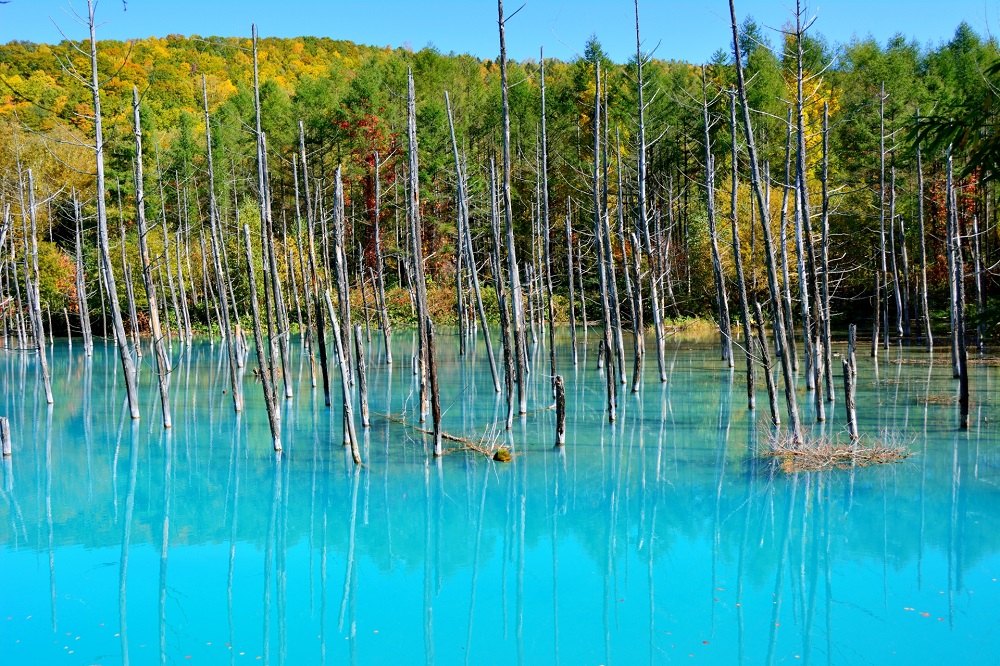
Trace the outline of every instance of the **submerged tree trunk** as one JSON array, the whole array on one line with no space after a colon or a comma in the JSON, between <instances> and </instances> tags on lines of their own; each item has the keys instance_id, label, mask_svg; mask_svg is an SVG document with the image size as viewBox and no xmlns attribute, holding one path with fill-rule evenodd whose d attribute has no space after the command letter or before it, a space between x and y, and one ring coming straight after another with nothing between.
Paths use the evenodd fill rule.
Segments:
<instances>
[{"instance_id":1,"label":"submerged tree trunk","mask_svg":"<svg viewBox=\"0 0 1000 666\"><path fill-rule=\"evenodd\" d=\"M659 262L655 261L649 230L647 204L646 181L646 158L645 111L643 65L646 58L641 51L640 30L638 0L635 0L636 30L637 100L638 116L637 177L636 203L639 226L642 233L649 267L649 288L657 352L657 362L660 381L666 381L664 339L664 329L659 298L658 280L661 276L660 272L653 269Z\"/></svg>"},{"instance_id":2,"label":"submerged tree trunk","mask_svg":"<svg viewBox=\"0 0 1000 666\"><path fill-rule=\"evenodd\" d=\"M427 366L428 362L427 331L426 323L430 319L427 300L419 192L419 167L416 125L416 105L412 70L408 70L408 96L407 100L408 118L409 199L411 250L413 273L412 279L415 289L420 347L419 356L420 422L425 420L429 404Z\"/></svg>"},{"instance_id":3,"label":"submerged tree trunk","mask_svg":"<svg viewBox=\"0 0 1000 666\"><path fill-rule=\"evenodd\" d=\"M514 352L518 393L518 413L527 414L527 353L525 347L524 308L519 281L518 263L514 243L513 214L511 192L511 163L509 94L507 76L507 60L505 38L505 19L502 0L498 0L500 55L500 65L502 100L502 166L501 199L507 238L508 275L510 282L510 293L512 316Z\"/></svg>"},{"instance_id":4,"label":"submerged tree trunk","mask_svg":"<svg viewBox=\"0 0 1000 666\"><path fill-rule=\"evenodd\" d=\"M920 143L918 138L916 145L917 195L917 209L920 239L921 259L921 315L924 327L925 343L929 352L933 353L933 336L931 326L928 297L926 235L924 220L924 184ZM920 121L919 108L915 113L915 119L918 127Z\"/></svg>"},{"instance_id":5,"label":"submerged tree trunk","mask_svg":"<svg viewBox=\"0 0 1000 666\"><path fill-rule=\"evenodd\" d=\"M250 302L256 351L259 369L259 376L263 391L274 451L281 453L280 423L277 402L272 381L274 361L266 346L261 326L251 238L249 225L244 224L243 228L250 294Z\"/></svg>"},{"instance_id":6,"label":"submerged tree trunk","mask_svg":"<svg viewBox=\"0 0 1000 666\"><path fill-rule=\"evenodd\" d=\"M388 316L385 291L385 283L384 279L385 267L381 239L381 188L379 154L375 151L373 160L374 164L375 196L373 216L374 232L374 242L376 258L377 289L380 323L382 329L384 345L386 364L392 365L391 336L391 328Z\"/></svg>"},{"instance_id":7,"label":"submerged tree trunk","mask_svg":"<svg viewBox=\"0 0 1000 666\"><path fill-rule=\"evenodd\" d=\"M744 130L751 169L751 179L757 200L763 234L765 257L767 266L769 290L775 311L774 321L775 335L782 349L787 349L779 302L780 295L770 227L770 212L767 206L759 171L759 166L747 99L739 45L738 26L736 20L734 0L729 0L738 89L743 117ZM795 380L792 372L790 354L782 354L782 370L786 399L786 406L789 413L789 426L792 442L800 446L803 442L795 391Z\"/></svg>"},{"instance_id":8,"label":"submerged tree trunk","mask_svg":"<svg viewBox=\"0 0 1000 666\"><path fill-rule=\"evenodd\" d=\"M722 357L728 364L731 369L734 365L732 350L732 337L725 280L718 243L715 215L715 161L710 138L711 124L708 107L706 68L702 66L702 80L703 96L702 105L704 129L705 181L707 200L707 215L715 286Z\"/></svg>"},{"instance_id":9,"label":"submerged tree trunk","mask_svg":"<svg viewBox=\"0 0 1000 666\"><path fill-rule=\"evenodd\" d=\"M612 339L612 321L608 269L605 258L611 254L604 248L604 225L601 199L600 134L601 100L599 92L595 96L594 120L593 183L594 225L595 239L597 246L599 281L601 297L603 324L603 350L599 350L599 357L605 360L605 371L607 394L607 408L609 422L615 422L617 407L617 388L615 378L615 357ZM595 90L600 91L600 60L595 60Z\"/></svg>"},{"instance_id":10,"label":"submerged tree trunk","mask_svg":"<svg viewBox=\"0 0 1000 666\"><path fill-rule=\"evenodd\" d=\"M324 296L329 316L332 324L335 342L335 347L341 372L341 379L344 413L343 421L344 427L344 443L350 447L353 461L356 465L362 462L358 445L353 410L353 400L350 389L351 382L350 365L348 358L350 348L345 348L343 342L342 329L337 312L334 306L328 289L323 294Z\"/></svg>"},{"instance_id":11,"label":"submerged tree trunk","mask_svg":"<svg viewBox=\"0 0 1000 666\"><path fill-rule=\"evenodd\" d=\"M97 3L93 0L88 0L88 24L90 35L90 52L91 78L89 87L93 97L94 111L94 149L96 164L96 198L98 229L98 247L103 273L104 282L112 311L113 329L122 367L131 418L136 419L140 417L136 384L136 374L135 365L130 352L120 310L117 289L110 252L110 248L105 197L104 142L102 126L100 91L97 62L97 45L95 11Z\"/></svg>"},{"instance_id":12,"label":"submerged tree trunk","mask_svg":"<svg viewBox=\"0 0 1000 666\"><path fill-rule=\"evenodd\" d=\"M44 348L45 340L40 300L40 280L38 258L37 229L33 169L27 169L28 185L29 215L31 223L30 231L32 267L28 269L26 257L25 263L26 285L29 307L29 311L33 326L35 345L38 357L39 369L45 393L46 404L52 405L54 401L48 364L47 352Z\"/></svg>"},{"instance_id":13,"label":"submerged tree trunk","mask_svg":"<svg viewBox=\"0 0 1000 666\"><path fill-rule=\"evenodd\" d=\"M156 365L157 380L160 394L164 429L172 426L169 402L168 379L171 370L169 358L163 344L163 339L159 317L158 301L152 276L152 267L148 248L145 209L142 140L138 89L133 86L133 126L136 150L135 169L135 188L136 216L139 251L142 268L143 283L146 292Z\"/></svg>"},{"instance_id":14,"label":"submerged tree trunk","mask_svg":"<svg viewBox=\"0 0 1000 666\"><path fill-rule=\"evenodd\" d=\"M207 86L204 74L202 80L205 126L206 150L209 184L209 215L213 270L215 275L216 291L221 304L221 316L220 327L224 327L234 410L237 414L243 410L243 394L239 371L240 364L238 347L241 343L239 321L234 329L230 316L230 293L223 268L224 252L221 219L215 194L215 182L210 120L208 108Z\"/></svg>"},{"instance_id":15,"label":"submerged tree trunk","mask_svg":"<svg viewBox=\"0 0 1000 666\"><path fill-rule=\"evenodd\" d=\"M82 219L79 201L74 190L73 201L76 226L76 281L77 299L84 346L85 355L89 357L93 355L93 336L89 311L85 271L82 250Z\"/></svg>"},{"instance_id":16,"label":"submerged tree trunk","mask_svg":"<svg viewBox=\"0 0 1000 666\"><path fill-rule=\"evenodd\" d=\"M548 155L546 121L545 72L544 52L540 50L541 92L541 171L542 215L541 222L544 244L544 272L547 303L547 311L549 330L549 342L550 372L552 379L553 392L556 392L556 364L553 291L551 252L548 171Z\"/></svg>"},{"instance_id":17,"label":"submerged tree trunk","mask_svg":"<svg viewBox=\"0 0 1000 666\"><path fill-rule=\"evenodd\" d=\"M738 215L738 161L737 138L736 101L735 91L731 91L730 98L730 120L732 151L731 195L731 225L733 253L741 310L742 321L744 330L745 356L747 373L746 382L748 409L755 409L755 380L750 308L742 260Z\"/></svg>"},{"instance_id":18,"label":"submerged tree trunk","mask_svg":"<svg viewBox=\"0 0 1000 666\"><path fill-rule=\"evenodd\" d=\"M576 327L576 312L574 288L573 257L572 240L571 199L567 197L566 228L567 268L568 287L569 293L569 313L573 362L574 366L578 366L577 332Z\"/></svg>"}]
</instances>

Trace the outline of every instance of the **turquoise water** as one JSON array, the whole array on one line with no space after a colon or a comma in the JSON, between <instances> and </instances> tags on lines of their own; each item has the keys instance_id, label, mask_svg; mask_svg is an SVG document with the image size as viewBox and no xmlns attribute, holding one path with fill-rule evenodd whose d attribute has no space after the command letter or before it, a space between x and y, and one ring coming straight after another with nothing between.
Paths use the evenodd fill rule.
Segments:
<instances>
[{"instance_id":1,"label":"turquoise water","mask_svg":"<svg viewBox=\"0 0 1000 666\"><path fill-rule=\"evenodd\" d=\"M50 352L56 406L46 407L32 356L0 349L0 414L10 418L15 450L4 466L0 497L0 653L4 664L225 663L631 664L697 660L712 663L980 663L1000 660L1000 442L997 368L973 365L971 430L959 432L955 405L946 403L957 391L946 355L892 348L875 366L868 356L859 356L859 421L863 432L892 431L915 455L896 465L790 475L752 456L768 414L762 387L756 417L746 409L743 374L723 367L712 345L668 341L669 382L660 384L651 343L642 393L623 395L617 424L605 423L603 379L595 367L597 334L574 371L564 335L558 361L567 383L567 447L556 452L546 350L535 353L528 416L498 436L520 454L508 465L458 450L434 461L429 439L413 427L417 393L409 362L414 336L404 331L394 336L394 367L384 365L376 334L368 368L373 424L363 435L364 468L355 470L343 446L336 371L332 410L310 384L308 363L294 344L289 358L296 396L282 408L284 457L275 461L259 385L246 373L247 410L239 418L232 410L224 346L200 343L177 358L170 385L174 428L163 431L148 353L142 364L142 421L129 422L115 349L98 341L92 360L58 339ZM494 392L481 341L460 362L456 338L441 334L438 343L445 431L479 439L505 408ZM828 408L827 434L843 431L843 400ZM804 415L812 415L804 389L799 393Z\"/></svg>"}]
</instances>

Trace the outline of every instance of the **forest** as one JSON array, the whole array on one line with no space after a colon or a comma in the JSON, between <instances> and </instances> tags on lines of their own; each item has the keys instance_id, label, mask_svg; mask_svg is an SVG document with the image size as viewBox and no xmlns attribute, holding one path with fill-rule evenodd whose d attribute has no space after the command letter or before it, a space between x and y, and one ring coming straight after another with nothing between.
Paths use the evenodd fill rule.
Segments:
<instances>
[{"instance_id":1,"label":"forest","mask_svg":"<svg viewBox=\"0 0 1000 666\"><path fill-rule=\"evenodd\" d=\"M869 38L831 45L798 5L780 33L733 14L734 47L722 44L709 63L666 62L645 51L636 2L636 55L626 63L610 62L595 34L577 59L507 61L504 51L494 61L424 49L382 48L314 37L292 39L182 36L116 41L98 41L91 12L91 40L41 44L14 41L0 48L0 319L4 336L23 348L48 335L114 336L141 355L140 334L168 344L250 328L257 297L264 298L269 339L316 329L320 339L337 302L343 324L341 356L350 367L351 320L385 331L400 325L458 326L459 333L499 322L505 355L529 326L533 341L548 322L587 326L604 312L608 354L625 384L623 328L631 330L637 369L643 361L643 333L655 329L662 373L662 336L699 318L719 329L723 357L733 366L733 331L753 320L753 303L789 334L774 331L776 352L797 366L796 331L801 331L810 389L824 376L832 399L831 333L857 323L874 341L950 339L958 378L958 319L980 349L995 331L998 242L990 131L996 99L998 45L962 23L948 42L923 46L899 34L883 45ZM337 286L326 310L322 285ZM745 354L752 386L754 343Z\"/></svg>"}]
</instances>

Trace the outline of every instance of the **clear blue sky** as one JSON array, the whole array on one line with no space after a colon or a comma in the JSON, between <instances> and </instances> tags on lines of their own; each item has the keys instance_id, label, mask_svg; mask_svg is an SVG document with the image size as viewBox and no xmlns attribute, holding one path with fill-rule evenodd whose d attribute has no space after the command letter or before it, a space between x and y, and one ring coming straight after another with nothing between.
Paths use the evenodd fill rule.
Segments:
<instances>
[{"instance_id":1,"label":"clear blue sky","mask_svg":"<svg viewBox=\"0 0 1000 666\"><path fill-rule=\"evenodd\" d=\"M373 45L408 46L418 50L431 42L443 52L469 53L486 58L495 57L498 51L496 3L489 0L159 0L128 0L125 12L122 0L101 0L98 7L99 37L121 39L176 34L210 36L249 35L251 22L256 22L262 36L325 36ZM809 11L818 17L814 28L835 44L870 35L883 43L897 31L926 45L948 40L963 19L982 35L1000 32L1000 0L829 0L809 3ZM536 58L541 45L547 56L570 59L580 52L589 35L595 34L614 61L625 61L634 51L633 0L529 0L523 10L507 24L508 52L513 59ZM647 49L659 44L655 57L703 62L717 49L727 47L729 39L728 3L724 0L640 0L643 37ZM87 32L70 17L69 8L86 11L86 0L11 0L0 7L0 43L17 40L53 43L62 39L53 21L71 38L84 38ZM736 0L739 20L750 14L760 23L777 29L789 19L794 0ZM507 14L521 6L523 0L506 0Z\"/></svg>"}]
</instances>

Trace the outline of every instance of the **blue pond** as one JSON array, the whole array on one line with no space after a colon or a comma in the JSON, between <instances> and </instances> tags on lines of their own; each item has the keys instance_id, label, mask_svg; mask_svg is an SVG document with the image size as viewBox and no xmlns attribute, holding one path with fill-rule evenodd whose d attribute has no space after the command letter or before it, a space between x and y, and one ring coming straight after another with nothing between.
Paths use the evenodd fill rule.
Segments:
<instances>
[{"instance_id":1,"label":"blue pond","mask_svg":"<svg viewBox=\"0 0 1000 666\"><path fill-rule=\"evenodd\" d=\"M333 408L311 381L308 356L293 342L288 361L295 396L282 404L282 458L272 452L261 390L248 364L244 381L247 406L240 416L232 408L226 352L220 343L174 348L170 389L174 427L164 432L150 354L141 363L142 420L129 420L115 348L99 340L92 359L58 339L50 350L55 406L46 406L33 355L0 349L0 414L10 418L14 454L4 462L0 498L0 659L5 664L229 663L656 664L665 662L927 664L1000 661L1000 420L997 367L973 364L971 429L957 430L956 387L946 353L900 348L859 357L858 406L861 431L906 444L913 455L897 464L790 474L756 455L768 418L762 381L756 414L747 410L743 373L727 369L710 343L674 339L667 342L668 382L659 383L651 340L640 393L623 391L616 424L606 422L603 377L595 366L598 336L594 330L574 369L567 334L558 335L558 364L567 384L567 447L555 450L547 350L534 349L527 415L502 430L503 400L494 391L481 340L459 358L456 337L443 332L437 340L445 432L474 441L512 446L515 460L504 465L447 440L452 450L436 461L417 420L417 387L409 362L415 342L410 331L394 334L394 366L385 365L379 335L373 335L368 368L373 425L362 433L364 467L355 469L343 445L338 373L332 369ZM844 413L839 380L837 401L810 434L843 435ZM812 423L809 393L798 392L805 422Z\"/></svg>"}]
</instances>

